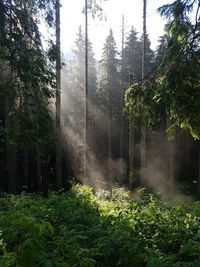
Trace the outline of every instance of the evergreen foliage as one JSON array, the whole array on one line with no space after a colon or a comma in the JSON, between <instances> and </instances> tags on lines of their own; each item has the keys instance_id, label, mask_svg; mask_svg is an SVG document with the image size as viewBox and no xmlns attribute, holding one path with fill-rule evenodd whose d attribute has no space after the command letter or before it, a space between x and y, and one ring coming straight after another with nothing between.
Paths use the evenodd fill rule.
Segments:
<instances>
[{"instance_id":1,"label":"evergreen foliage","mask_svg":"<svg viewBox=\"0 0 200 267\"><path fill-rule=\"evenodd\" d=\"M130 32L128 36L125 44L124 53L124 71L123 75L124 79L126 82L126 87L128 87L129 78L129 74L132 73L133 74L133 78L135 81L139 81L141 80L141 76L142 70L141 71L142 65L142 44L140 40L138 38L136 30L132 27Z\"/></svg>"},{"instance_id":2,"label":"evergreen foliage","mask_svg":"<svg viewBox=\"0 0 200 267\"><path fill-rule=\"evenodd\" d=\"M5 109L7 108L7 127L6 131L11 142L20 145L28 146L33 143L48 142L49 138L46 132L51 122L48 106L53 95L55 86L54 81L53 62L48 60L47 55L42 46L42 38L38 26L39 21L36 18L36 13L41 14L42 10L46 13L48 26L51 20L50 16L52 9L49 10L50 0L39 9L40 2L30 1L26 3L23 1L2 1L1 6L1 15L2 19L0 44L1 50L1 63L4 70L5 79L1 83L1 92L4 92Z\"/></svg>"},{"instance_id":3,"label":"evergreen foliage","mask_svg":"<svg viewBox=\"0 0 200 267\"><path fill-rule=\"evenodd\" d=\"M152 92L141 92L137 91L138 85L133 85L133 92L137 105L131 103L131 88L128 92L126 97L127 101L126 105L137 117L138 111L137 107L141 105L145 106L145 110L153 111L142 113L149 126L151 123L155 124L158 122L157 118L167 117L170 121L170 126L168 129L169 136L173 136L175 130L177 126L187 131L192 135L194 139L199 139L199 127L200 123L199 112L199 72L197 70L199 66L199 7L194 5L196 1L179 1L179 0L160 8L161 15L165 16L168 20L166 27L167 34L162 37L160 46L158 47L156 59L155 61L157 65L153 73L153 77L145 77L145 81L150 78L151 83L147 86L147 90ZM194 22L190 19L189 14L196 7L195 20ZM153 119L152 113L157 114L155 122ZM150 95L151 95L148 101L145 95ZM146 117L146 113L150 114ZM128 105L132 105L132 108Z\"/></svg>"},{"instance_id":4,"label":"evergreen foliage","mask_svg":"<svg viewBox=\"0 0 200 267\"><path fill-rule=\"evenodd\" d=\"M175 126L179 126L189 132L196 139L200 139L200 115L199 111L200 97L199 83L200 79L199 62L199 36L200 25L199 14L199 1L189 1L191 0L183 1L175 1L170 5L166 5L160 8L161 15L165 16L168 19L167 32L170 38L167 49L165 59L163 66L163 74L160 78L160 95L165 103L168 115L172 122L171 130L173 130ZM189 16L192 10L195 15L194 23Z\"/></svg>"},{"instance_id":5,"label":"evergreen foliage","mask_svg":"<svg viewBox=\"0 0 200 267\"><path fill-rule=\"evenodd\" d=\"M102 57L99 63L98 91L99 106L105 119L105 116L107 120L106 125L104 122L104 138L107 138L101 140L108 145L107 150L107 157L111 158L114 154L119 156L119 148L114 147L113 143L115 144L119 144L119 140L116 138L119 138L120 116L121 112L120 107L120 89L121 91L120 82L119 65L118 54L116 46L116 43L114 38L112 28L107 37L103 48ZM114 150L118 150L115 154Z\"/></svg>"}]
</instances>

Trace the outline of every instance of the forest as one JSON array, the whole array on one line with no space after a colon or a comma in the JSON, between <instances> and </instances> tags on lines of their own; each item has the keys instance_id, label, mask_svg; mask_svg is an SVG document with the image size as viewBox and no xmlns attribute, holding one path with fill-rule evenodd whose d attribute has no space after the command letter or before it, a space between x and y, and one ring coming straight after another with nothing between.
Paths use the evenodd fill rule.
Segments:
<instances>
[{"instance_id":1,"label":"forest","mask_svg":"<svg viewBox=\"0 0 200 267\"><path fill-rule=\"evenodd\" d=\"M125 13L121 19L121 26L118 33L121 37L121 47L117 46L114 29L110 29L103 43L101 57L97 60L89 33L91 22L105 20L104 8L107 0L85 0L82 5L84 24L77 29L71 54L67 56L61 45L61 20L62 2L58 0L0 0L0 201L0 267L127 267L200 267L200 85L200 0L173 0L158 9L159 15L165 19L165 32L159 39L157 48L153 50L148 32L147 5L149 0L142 0L142 33L138 33L134 25L127 31L125 25Z\"/></svg>"}]
</instances>

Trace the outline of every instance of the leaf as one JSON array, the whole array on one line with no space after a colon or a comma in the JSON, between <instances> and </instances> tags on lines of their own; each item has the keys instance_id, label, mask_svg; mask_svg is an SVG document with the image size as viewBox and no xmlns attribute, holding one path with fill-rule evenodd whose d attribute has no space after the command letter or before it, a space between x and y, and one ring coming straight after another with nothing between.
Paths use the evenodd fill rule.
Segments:
<instances>
[{"instance_id":1,"label":"leaf","mask_svg":"<svg viewBox=\"0 0 200 267\"><path fill-rule=\"evenodd\" d=\"M166 266L167 267L165 264L161 263L161 261L156 258L152 256L153 257L148 257L147 262L147 267L165 267Z\"/></svg>"},{"instance_id":2,"label":"leaf","mask_svg":"<svg viewBox=\"0 0 200 267\"><path fill-rule=\"evenodd\" d=\"M193 244L187 243L189 244L186 244L180 248L179 253L179 255L183 256L183 255L187 256L185 255L192 255L194 251L194 249L192 245Z\"/></svg>"}]
</instances>

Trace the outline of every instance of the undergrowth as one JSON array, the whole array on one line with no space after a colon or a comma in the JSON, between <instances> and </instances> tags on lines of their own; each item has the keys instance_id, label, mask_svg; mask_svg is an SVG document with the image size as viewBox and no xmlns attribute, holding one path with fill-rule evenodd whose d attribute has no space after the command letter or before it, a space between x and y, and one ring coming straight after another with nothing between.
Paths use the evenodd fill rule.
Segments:
<instances>
[{"instance_id":1,"label":"undergrowth","mask_svg":"<svg viewBox=\"0 0 200 267\"><path fill-rule=\"evenodd\" d=\"M0 195L0 267L90 267L94 266L111 267L117 266L128 267L200 267L200 202L193 202L189 204L170 205L151 195L145 195L137 200L129 199L127 193L121 189L114 189L110 192L102 191L95 196L90 187L75 185L70 191L62 194L51 193L47 199L34 195L23 194L16 196L4 194Z\"/></svg>"}]
</instances>

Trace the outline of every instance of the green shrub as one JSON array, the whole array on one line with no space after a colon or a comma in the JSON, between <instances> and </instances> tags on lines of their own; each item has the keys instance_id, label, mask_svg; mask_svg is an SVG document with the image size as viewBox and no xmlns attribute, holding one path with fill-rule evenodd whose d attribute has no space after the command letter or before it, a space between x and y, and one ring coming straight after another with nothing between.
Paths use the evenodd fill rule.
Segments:
<instances>
[{"instance_id":1,"label":"green shrub","mask_svg":"<svg viewBox=\"0 0 200 267\"><path fill-rule=\"evenodd\" d=\"M0 195L0 267L71 267L79 266L86 267L99 266L144 267L175 267L186 266L191 267L200 266L200 202L194 202L189 205L183 205L172 206L151 195L144 194L139 200L129 199L128 194L123 188L115 188L110 191L98 192L99 198L94 195L92 189L86 186L74 185L69 192L58 194L52 192L46 200L40 196L23 194L19 196L5 195Z\"/></svg>"}]
</instances>

